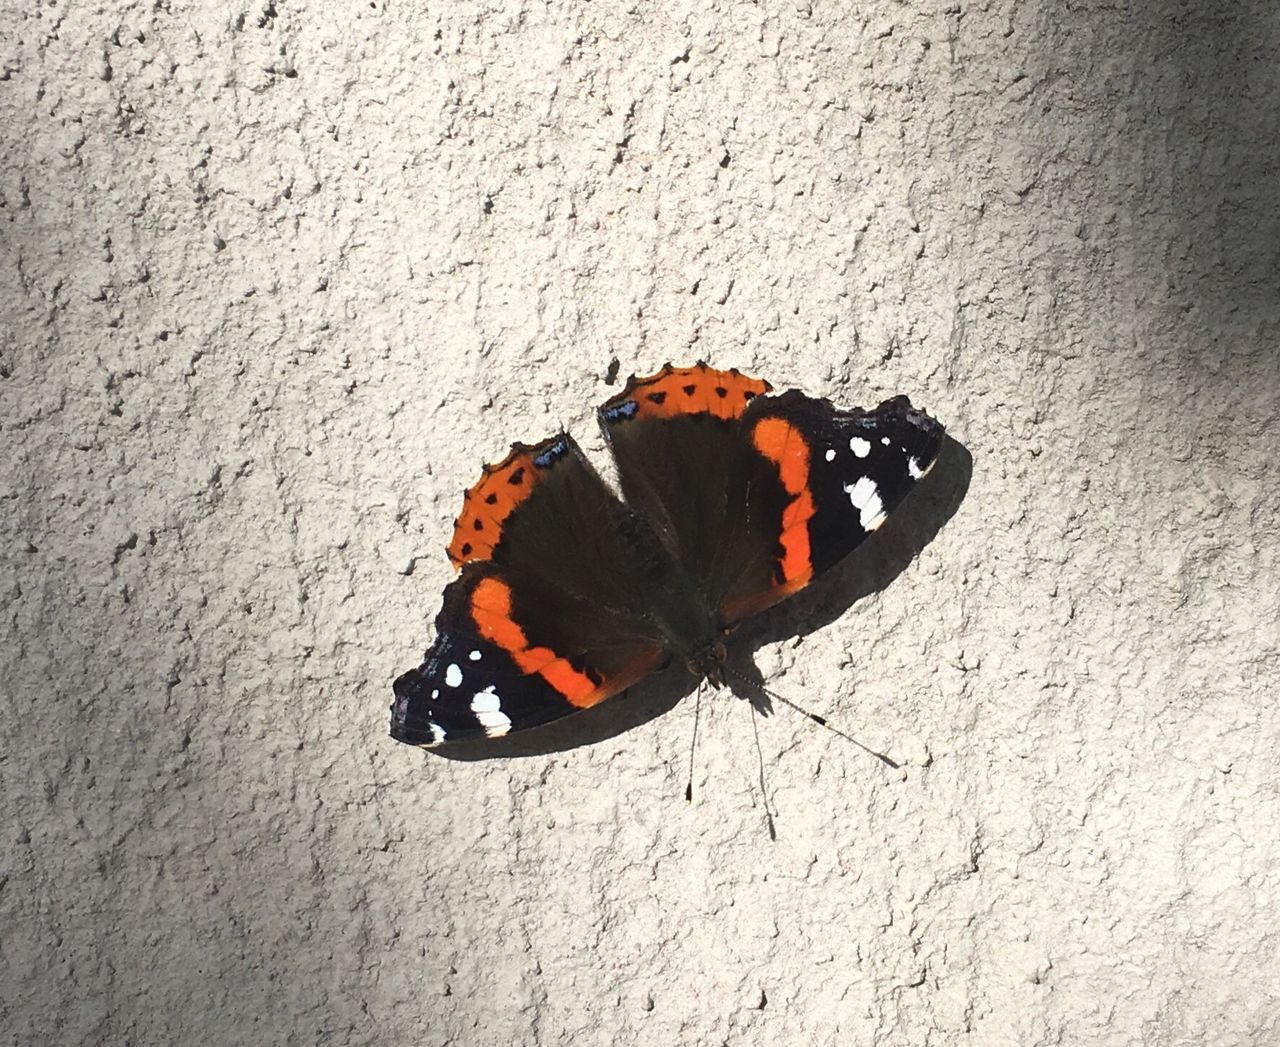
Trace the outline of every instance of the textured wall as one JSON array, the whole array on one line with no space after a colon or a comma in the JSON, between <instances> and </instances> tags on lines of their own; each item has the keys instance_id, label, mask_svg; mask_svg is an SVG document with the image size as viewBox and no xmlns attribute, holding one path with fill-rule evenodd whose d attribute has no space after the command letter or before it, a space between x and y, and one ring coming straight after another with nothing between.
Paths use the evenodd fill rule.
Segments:
<instances>
[{"instance_id":1,"label":"textured wall","mask_svg":"<svg viewBox=\"0 0 1280 1047\"><path fill-rule=\"evenodd\" d=\"M0 680L0 1035L17 1044L1274 1044L1280 1037L1274 958L1280 951L1280 647L1279 76L1280 21L1272 4L1164 3L637 2L81 3L34 0L0 12ZM960 444L894 524L817 594L757 625L747 650L768 682L902 760L897 774L785 711L762 722L760 744L778 841L766 835L748 705L722 696L704 703L695 804L682 801L693 702L662 680L598 711L530 755L476 762L428 756L386 738L390 679L420 655L450 571L443 552L461 491L508 442L568 427L598 452L593 416L612 359L627 373L701 357L852 404L904 391L945 421Z\"/></svg>"}]
</instances>

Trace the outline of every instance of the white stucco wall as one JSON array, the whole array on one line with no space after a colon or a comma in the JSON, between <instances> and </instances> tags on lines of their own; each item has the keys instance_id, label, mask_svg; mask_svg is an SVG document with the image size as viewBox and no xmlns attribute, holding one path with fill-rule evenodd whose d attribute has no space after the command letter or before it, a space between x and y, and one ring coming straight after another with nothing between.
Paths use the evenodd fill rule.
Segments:
<instances>
[{"instance_id":1,"label":"white stucco wall","mask_svg":"<svg viewBox=\"0 0 1280 1047\"><path fill-rule=\"evenodd\" d=\"M0 12L0 697L0 1036L15 1044L1272 1044L1280 1041L1275 958L1280 951L1280 639L1279 76L1280 24L1271 5L760 2L106 3L40 2ZM593 415L614 358L625 375L699 357L853 405L903 391L943 420L964 451L821 599L760 624L753 659L770 685L897 757L897 774L785 711L761 724L761 748L779 839L766 837L748 707L724 697L704 701L695 804L682 798L693 703L650 685L583 719L590 745L495 761L449 761L394 744L385 734L390 680L423 650L450 569L443 553L461 492L509 443L567 427L598 454Z\"/></svg>"}]
</instances>

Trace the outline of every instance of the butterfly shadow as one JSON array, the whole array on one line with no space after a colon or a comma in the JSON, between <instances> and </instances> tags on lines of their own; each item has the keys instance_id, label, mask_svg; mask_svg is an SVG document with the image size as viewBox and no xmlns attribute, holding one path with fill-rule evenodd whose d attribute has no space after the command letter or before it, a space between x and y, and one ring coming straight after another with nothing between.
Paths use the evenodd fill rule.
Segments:
<instances>
[{"instance_id":1,"label":"butterfly shadow","mask_svg":"<svg viewBox=\"0 0 1280 1047\"><path fill-rule=\"evenodd\" d=\"M836 567L780 605L744 623L728 641L733 694L751 701L761 714L770 715L773 707L752 656L764 645L807 635L842 617L855 602L886 589L938 533L958 509L968 491L973 469L973 458L963 445L949 436L944 439L937 465L912 493L902 511L889 514L885 524ZM695 690L699 682L682 667L672 666L638 683L622 695L560 720L504 737L460 740L438 750L429 750L433 755L462 762L546 755L599 743L624 733L667 712Z\"/></svg>"}]
</instances>

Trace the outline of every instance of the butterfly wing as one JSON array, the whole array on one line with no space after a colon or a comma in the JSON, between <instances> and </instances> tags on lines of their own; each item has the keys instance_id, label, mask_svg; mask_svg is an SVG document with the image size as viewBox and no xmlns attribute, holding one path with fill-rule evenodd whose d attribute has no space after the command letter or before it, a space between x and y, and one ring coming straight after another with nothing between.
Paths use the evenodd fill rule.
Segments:
<instances>
[{"instance_id":1,"label":"butterfly wing","mask_svg":"<svg viewBox=\"0 0 1280 1047\"><path fill-rule=\"evenodd\" d=\"M743 439L741 417L771 389L768 383L733 371L720 371L701 363L685 369L666 366L650 378L631 378L624 389L599 409L598 416L616 462L625 502L649 523L661 543L701 594L724 594L736 580L749 586L768 587L773 577L770 562L754 552L774 547L777 523L787 499L776 468ZM715 602L704 610L715 612Z\"/></svg>"},{"instance_id":2,"label":"butterfly wing","mask_svg":"<svg viewBox=\"0 0 1280 1047\"><path fill-rule=\"evenodd\" d=\"M703 592L723 625L731 625L799 590L858 546L933 465L941 445L943 428L900 396L871 411L842 409L794 391L770 397L768 384L733 371L718 371L700 363L692 368L666 368L649 378L632 378L624 390L601 407L599 417L616 460L624 499L651 524L674 559Z\"/></svg>"},{"instance_id":3,"label":"butterfly wing","mask_svg":"<svg viewBox=\"0 0 1280 1047\"><path fill-rule=\"evenodd\" d=\"M773 466L785 492L785 503L770 526L777 539L771 549L744 550L748 565L720 595L721 620L729 626L797 592L850 553L885 520L936 462L945 433L943 426L901 395L886 401L873 410L837 408L827 400L810 398L795 390L757 401L740 419L745 441ZM771 498L767 505L752 493L749 510L767 515L778 512ZM771 581L762 587L756 567L761 558L769 563Z\"/></svg>"},{"instance_id":4,"label":"butterfly wing","mask_svg":"<svg viewBox=\"0 0 1280 1047\"><path fill-rule=\"evenodd\" d=\"M466 494L449 554L462 573L445 591L443 607L436 620L436 636L421 665L395 680L391 735L414 745L435 746L470 736L503 734L541 724L605 700L663 664L668 656L660 634L646 615L644 561L627 542L629 515L568 436L561 435L534 446L516 445L505 460L485 469L480 481Z\"/></svg>"},{"instance_id":5,"label":"butterfly wing","mask_svg":"<svg viewBox=\"0 0 1280 1047\"><path fill-rule=\"evenodd\" d=\"M444 605L436 621L436 636L421 665L395 680L390 734L402 742L429 747L478 735L497 736L543 724L599 703L660 667L668 656L659 641L642 636L624 620L608 616L584 623L585 608L581 601L562 595L556 609L570 611L566 619L549 618L544 609L533 614L516 599L517 585L490 564L466 567L461 577L445 589Z\"/></svg>"}]
</instances>

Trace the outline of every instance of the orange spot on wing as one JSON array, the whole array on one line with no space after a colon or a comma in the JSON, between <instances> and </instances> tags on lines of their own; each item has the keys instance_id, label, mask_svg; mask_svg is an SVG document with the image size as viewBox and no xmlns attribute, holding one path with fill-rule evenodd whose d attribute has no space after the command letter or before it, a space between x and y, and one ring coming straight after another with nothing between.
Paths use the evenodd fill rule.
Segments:
<instances>
[{"instance_id":1,"label":"orange spot on wing","mask_svg":"<svg viewBox=\"0 0 1280 1047\"><path fill-rule=\"evenodd\" d=\"M608 413L633 401L637 407L625 418L667 418L690 414L710 414L718 418L733 419L740 415L752 399L772 390L768 382L746 376L736 369L718 370L700 362L692 367L675 368L668 364L655 374L644 378L631 377L623 390L604 404L600 411Z\"/></svg>"},{"instance_id":2,"label":"orange spot on wing","mask_svg":"<svg viewBox=\"0 0 1280 1047\"><path fill-rule=\"evenodd\" d=\"M483 636L509 652L520 652L528 648L527 640L522 630L511 618L511 593L509 587L497 579L485 578L476 585L472 593L471 602L472 617Z\"/></svg>"},{"instance_id":3,"label":"orange spot on wing","mask_svg":"<svg viewBox=\"0 0 1280 1047\"><path fill-rule=\"evenodd\" d=\"M780 538L783 554L780 565L785 595L797 590L812 580L813 572L808 523L817 510L808 487L810 456L808 443L801 432L781 417L765 417L755 425L751 433L754 446L778 467L780 479L790 499L782 515L782 533Z\"/></svg>"}]
</instances>

